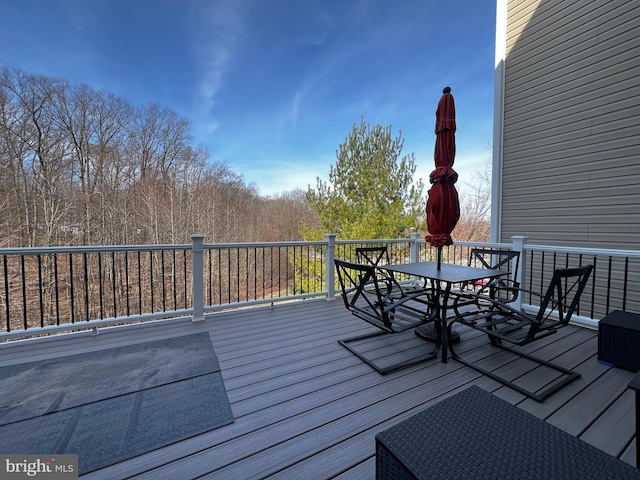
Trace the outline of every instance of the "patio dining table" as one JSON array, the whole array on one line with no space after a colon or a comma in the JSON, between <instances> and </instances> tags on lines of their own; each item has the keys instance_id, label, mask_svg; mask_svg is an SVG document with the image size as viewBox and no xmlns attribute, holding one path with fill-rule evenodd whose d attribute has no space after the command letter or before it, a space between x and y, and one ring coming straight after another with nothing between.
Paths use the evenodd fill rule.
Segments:
<instances>
[{"instance_id":1,"label":"patio dining table","mask_svg":"<svg viewBox=\"0 0 640 480\"><path fill-rule=\"evenodd\" d=\"M417 262L415 263L378 266L379 268L398 273L422 278L430 281L437 294L438 303L438 319L441 325L441 345L442 351L441 358L442 364L447 362L448 341L447 322L447 311L449 299L453 285L476 281L482 279L492 279L508 273L504 271L442 263L439 269L437 262Z\"/></svg>"}]
</instances>

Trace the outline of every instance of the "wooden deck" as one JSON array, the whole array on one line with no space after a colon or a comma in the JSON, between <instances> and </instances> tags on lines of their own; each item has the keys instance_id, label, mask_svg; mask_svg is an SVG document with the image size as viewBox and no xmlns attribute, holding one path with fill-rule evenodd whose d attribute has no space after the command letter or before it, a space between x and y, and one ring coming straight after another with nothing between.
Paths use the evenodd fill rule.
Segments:
<instances>
[{"instance_id":1,"label":"wooden deck","mask_svg":"<svg viewBox=\"0 0 640 480\"><path fill-rule=\"evenodd\" d=\"M543 340L530 351L581 372L583 377L539 404L451 360L446 365L435 359L382 376L338 344L339 339L375 330L348 313L340 301L306 300L282 305L216 313L197 325L185 319L103 329L95 338L86 332L0 344L0 365L20 363L204 331L209 331L218 357L235 420L232 424L81 477L113 480L118 478L157 479L215 478L226 479L271 478L296 479L373 479L375 475L374 435L473 383L611 454L635 466L634 395L625 386L635 374L597 363L597 332L571 326ZM470 358L485 359L505 374L536 383L547 377L534 370L522 359L514 360L489 345L485 337L464 330L458 350ZM371 355L409 356L431 347L410 332L376 339Z\"/></svg>"}]
</instances>

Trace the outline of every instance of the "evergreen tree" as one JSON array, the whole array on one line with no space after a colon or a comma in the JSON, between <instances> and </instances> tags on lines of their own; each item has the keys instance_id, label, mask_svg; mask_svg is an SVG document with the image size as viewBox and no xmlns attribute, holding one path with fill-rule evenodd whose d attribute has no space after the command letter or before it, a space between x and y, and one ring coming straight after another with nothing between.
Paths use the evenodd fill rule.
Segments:
<instances>
[{"instance_id":1,"label":"evergreen tree","mask_svg":"<svg viewBox=\"0 0 640 480\"><path fill-rule=\"evenodd\" d=\"M307 194L308 202L318 211L320 226L315 228L305 228L303 232L307 240L321 239L324 233L335 233L340 239L379 239L404 237L412 229L420 230L425 220L425 200L422 195L424 186L422 180L414 181L416 167L413 153L401 157L404 141L400 133L396 138L392 138L391 126L385 127L378 125L370 127L362 117L360 125L354 124L352 131L337 151L337 162L330 170L328 183L318 178L316 190L310 188Z\"/></svg>"}]
</instances>

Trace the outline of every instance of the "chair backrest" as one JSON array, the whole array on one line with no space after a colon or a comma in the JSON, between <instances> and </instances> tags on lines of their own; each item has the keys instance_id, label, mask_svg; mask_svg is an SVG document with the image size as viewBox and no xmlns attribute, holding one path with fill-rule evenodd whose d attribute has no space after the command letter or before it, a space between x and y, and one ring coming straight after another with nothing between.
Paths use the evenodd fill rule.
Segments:
<instances>
[{"instance_id":1,"label":"chair backrest","mask_svg":"<svg viewBox=\"0 0 640 480\"><path fill-rule=\"evenodd\" d=\"M356 247L356 254L357 262L361 264L366 264L375 267L382 265L388 265L390 262L387 246L376 246L372 247ZM379 282L385 282L387 289L387 294L390 294L394 286L398 286L395 281L395 277L392 272L376 269L375 274Z\"/></svg>"},{"instance_id":2,"label":"chair backrest","mask_svg":"<svg viewBox=\"0 0 640 480\"><path fill-rule=\"evenodd\" d=\"M560 269L555 269L552 279L542 300L536 318L539 323L538 329L550 329L568 324L573 314L578 307L580 298L584 290L593 268L592 264L581 267Z\"/></svg>"},{"instance_id":3,"label":"chair backrest","mask_svg":"<svg viewBox=\"0 0 640 480\"><path fill-rule=\"evenodd\" d=\"M519 266L520 251L498 249L480 248L472 248L470 254L469 265L478 266L483 268L503 270L509 271L514 279L516 277Z\"/></svg>"},{"instance_id":4,"label":"chair backrest","mask_svg":"<svg viewBox=\"0 0 640 480\"><path fill-rule=\"evenodd\" d=\"M519 284L516 280L519 266L520 252L512 250L484 248L471 248L468 265L472 266L509 272L509 277L505 276L497 277L492 280L486 285L482 283L478 286L481 288L487 286L493 289L492 296L509 303L517 300Z\"/></svg>"},{"instance_id":5,"label":"chair backrest","mask_svg":"<svg viewBox=\"0 0 640 480\"><path fill-rule=\"evenodd\" d=\"M368 264L374 266L382 265L390 263L389 259L388 250L386 246L377 246L373 247L356 247L356 254L357 262L363 264Z\"/></svg>"},{"instance_id":6,"label":"chair backrest","mask_svg":"<svg viewBox=\"0 0 640 480\"><path fill-rule=\"evenodd\" d=\"M362 264L334 259L342 298L346 308L359 317L381 328L391 331L392 327L389 317L382 308L385 302L384 291L379 282L375 266L368 264Z\"/></svg>"}]
</instances>

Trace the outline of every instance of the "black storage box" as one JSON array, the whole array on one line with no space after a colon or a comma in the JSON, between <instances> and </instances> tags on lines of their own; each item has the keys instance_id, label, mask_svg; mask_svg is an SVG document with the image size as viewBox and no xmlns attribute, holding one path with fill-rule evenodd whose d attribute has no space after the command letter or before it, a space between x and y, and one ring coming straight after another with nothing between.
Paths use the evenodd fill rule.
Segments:
<instances>
[{"instance_id":1,"label":"black storage box","mask_svg":"<svg viewBox=\"0 0 640 480\"><path fill-rule=\"evenodd\" d=\"M598 361L603 363L635 372L640 371L640 314L616 310L610 313L599 322L598 333Z\"/></svg>"}]
</instances>

